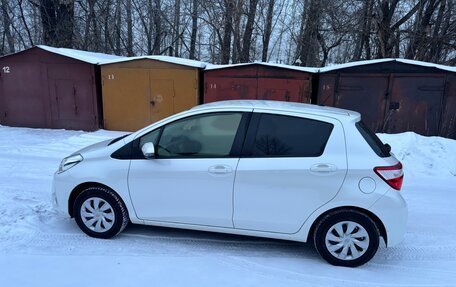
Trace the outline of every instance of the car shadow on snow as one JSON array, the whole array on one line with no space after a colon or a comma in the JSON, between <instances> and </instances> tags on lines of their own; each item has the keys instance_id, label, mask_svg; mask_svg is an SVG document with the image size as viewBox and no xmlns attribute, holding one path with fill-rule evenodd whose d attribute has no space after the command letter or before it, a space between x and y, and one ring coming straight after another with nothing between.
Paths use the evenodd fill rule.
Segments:
<instances>
[{"instance_id":1,"label":"car shadow on snow","mask_svg":"<svg viewBox=\"0 0 456 287\"><path fill-rule=\"evenodd\" d=\"M171 228L130 224L117 238L123 241L137 242L146 240L152 243L165 245L166 247L181 248L189 252L194 251L202 251L212 253L222 253L226 255L238 256L240 251L242 255L261 256L299 257L310 258L320 258L314 248L312 243L305 243L256 237L227 234L221 233L190 230Z\"/></svg>"}]
</instances>

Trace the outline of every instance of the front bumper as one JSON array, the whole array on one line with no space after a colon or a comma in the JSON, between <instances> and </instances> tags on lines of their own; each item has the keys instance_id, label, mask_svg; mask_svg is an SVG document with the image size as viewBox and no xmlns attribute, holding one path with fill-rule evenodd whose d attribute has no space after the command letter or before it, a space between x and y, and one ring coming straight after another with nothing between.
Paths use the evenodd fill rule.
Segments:
<instances>
[{"instance_id":1,"label":"front bumper","mask_svg":"<svg viewBox=\"0 0 456 287\"><path fill-rule=\"evenodd\" d=\"M408 214L408 210L407 205L404 199L400 193L396 190L390 189L387 193L374 203L369 210L378 216L382 222L386 230L387 236L387 245L388 247L396 245L402 241L405 233L406 229Z\"/></svg>"},{"instance_id":2,"label":"front bumper","mask_svg":"<svg viewBox=\"0 0 456 287\"><path fill-rule=\"evenodd\" d=\"M60 174L56 172L53 177L52 188L51 195L52 193L52 203L55 210L68 216L69 216L69 211L68 207L69 197L71 193L72 189L72 185L68 181L66 173L60 173Z\"/></svg>"}]
</instances>

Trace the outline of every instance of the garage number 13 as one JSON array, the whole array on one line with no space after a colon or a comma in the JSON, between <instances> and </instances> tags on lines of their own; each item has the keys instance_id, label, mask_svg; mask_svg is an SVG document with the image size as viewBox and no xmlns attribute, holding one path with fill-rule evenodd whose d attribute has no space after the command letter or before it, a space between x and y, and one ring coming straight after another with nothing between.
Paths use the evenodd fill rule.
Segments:
<instances>
[{"instance_id":1,"label":"garage number 13","mask_svg":"<svg viewBox=\"0 0 456 287\"><path fill-rule=\"evenodd\" d=\"M10 67L8 66L4 66L2 69L4 73L10 73Z\"/></svg>"}]
</instances>

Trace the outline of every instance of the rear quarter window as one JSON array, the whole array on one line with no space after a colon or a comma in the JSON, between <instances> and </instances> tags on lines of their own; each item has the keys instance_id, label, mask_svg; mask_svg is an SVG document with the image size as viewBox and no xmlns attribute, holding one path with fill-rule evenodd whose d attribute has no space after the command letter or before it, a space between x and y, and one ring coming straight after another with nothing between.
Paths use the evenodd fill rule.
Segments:
<instances>
[{"instance_id":1,"label":"rear quarter window","mask_svg":"<svg viewBox=\"0 0 456 287\"><path fill-rule=\"evenodd\" d=\"M383 143L377 136L364 122L360 121L355 124L358 130L365 140L376 154L381 157L387 157L391 156L387 149Z\"/></svg>"}]
</instances>

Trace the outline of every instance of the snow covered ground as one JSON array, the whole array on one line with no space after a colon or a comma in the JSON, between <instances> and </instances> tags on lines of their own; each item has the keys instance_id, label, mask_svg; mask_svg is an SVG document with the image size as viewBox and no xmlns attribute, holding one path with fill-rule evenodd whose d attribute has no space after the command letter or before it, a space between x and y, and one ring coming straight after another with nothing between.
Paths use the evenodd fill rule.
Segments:
<instances>
[{"instance_id":1,"label":"snow covered ground","mask_svg":"<svg viewBox=\"0 0 456 287\"><path fill-rule=\"evenodd\" d=\"M391 248L381 248L371 262L361 267L353 269L331 266L319 258L312 246L291 242L150 227L132 226L113 240L100 240L89 238L79 231L74 221L55 213L50 204L50 190L52 176L62 158L77 149L104 139L119 136L119 132L100 131L92 133L72 131L0 127L0 286L135 286L230 286L456 286L456 141L435 137L424 137L411 133L392 135L381 135L381 139L391 144L393 151L403 163L406 174L402 192L409 205L408 231L402 244Z\"/></svg>"}]
</instances>

